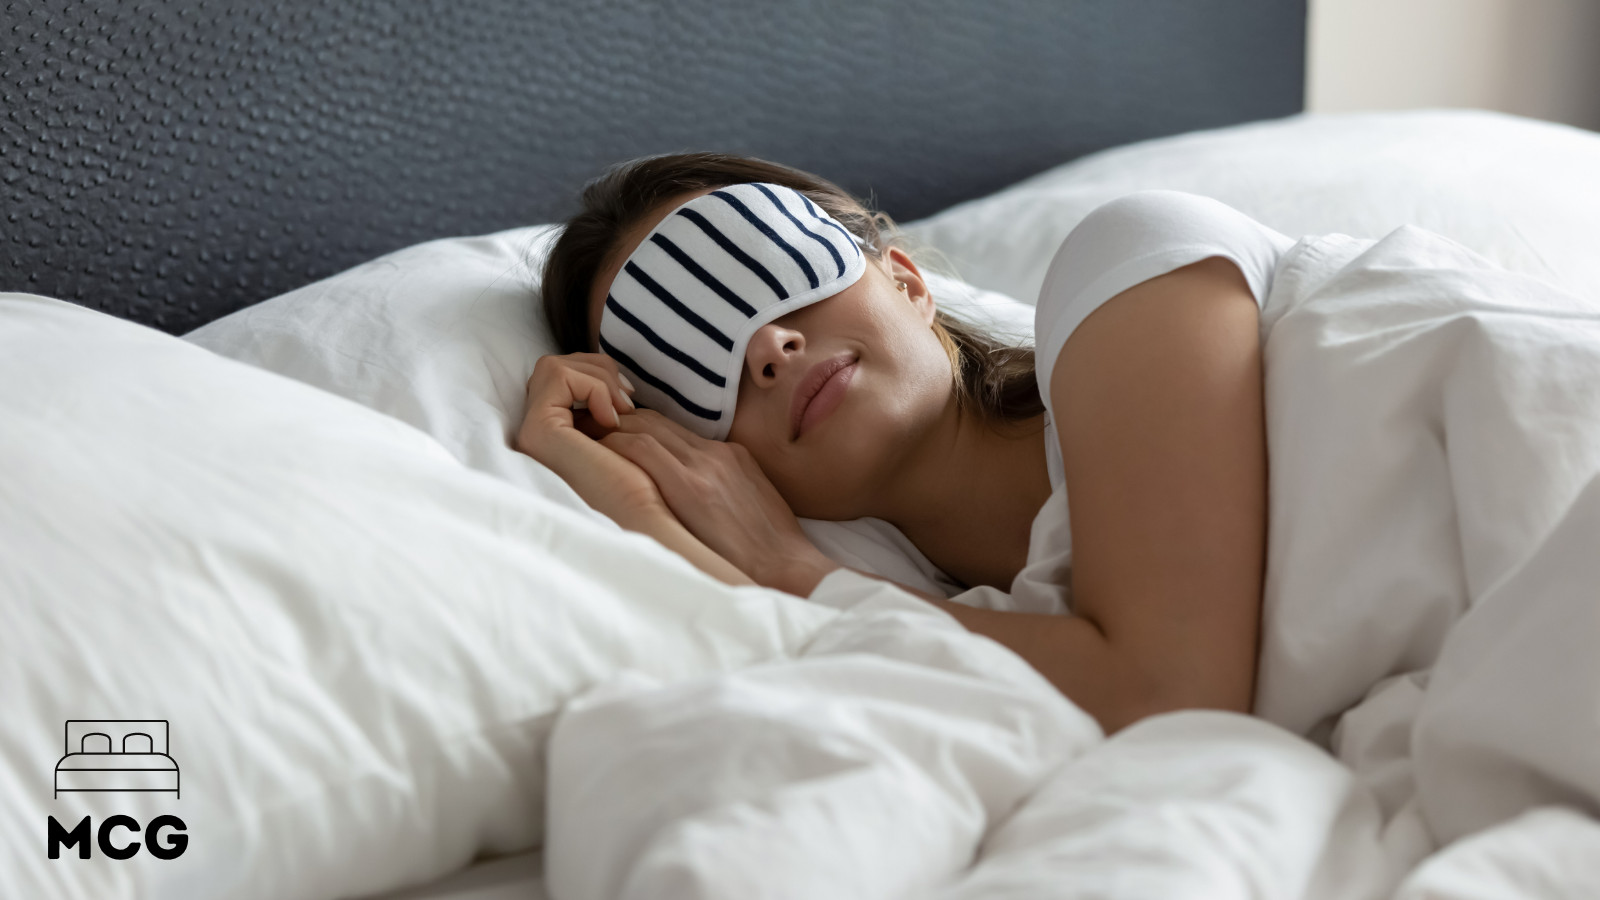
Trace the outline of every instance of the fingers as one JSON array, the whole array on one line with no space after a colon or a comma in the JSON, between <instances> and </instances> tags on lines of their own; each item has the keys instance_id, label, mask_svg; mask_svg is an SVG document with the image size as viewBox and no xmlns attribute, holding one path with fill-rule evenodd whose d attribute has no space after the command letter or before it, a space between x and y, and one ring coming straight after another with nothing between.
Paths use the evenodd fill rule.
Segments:
<instances>
[{"instance_id":1,"label":"fingers","mask_svg":"<svg viewBox=\"0 0 1600 900\"><path fill-rule=\"evenodd\" d=\"M609 398L614 412L631 411L636 408L630 394L634 389L632 385L621 372L617 370L614 362L606 358L609 365L602 365L586 360L569 360L564 368L567 372L581 373L603 386ZM588 396L575 396L574 403L571 408L581 409L588 408Z\"/></svg>"},{"instance_id":2,"label":"fingers","mask_svg":"<svg viewBox=\"0 0 1600 900\"><path fill-rule=\"evenodd\" d=\"M630 395L635 389L612 358L598 353L577 353L540 357L527 384L529 408L518 440L534 447L545 429L570 427L599 442L644 469L659 483L673 482L681 498L697 484L715 482L719 472L742 468L723 442L705 439L657 412L636 409Z\"/></svg>"},{"instance_id":3,"label":"fingers","mask_svg":"<svg viewBox=\"0 0 1600 900\"><path fill-rule=\"evenodd\" d=\"M711 440L694 433L684 426L653 410L644 409L629 417L622 430L652 437L675 458L687 468L706 464L707 460L718 460L734 446L725 442Z\"/></svg>"},{"instance_id":4,"label":"fingers","mask_svg":"<svg viewBox=\"0 0 1600 900\"><path fill-rule=\"evenodd\" d=\"M608 375L626 392L621 395L624 399L637 389L621 371L619 364L609 356L597 353L573 353L561 357L574 367L597 370L597 374Z\"/></svg>"},{"instance_id":5,"label":"fingers","mask_svg":"<svg viewBox=\"0 0 1600 900\"><path fill-rule=\"evenodd\" d=\"M601 379L585 375L580 375L568 382L575 401L568 408L575 409L587 409L601 422L617 429L621 424L618 402L614 394L615 389Z\"/></svg>"},{"instance_id":6,"label":"fingers","mask_svg":"<svg viewBox=\"0 0 1600 900\"><path fill-rule=\"evenodd\" d=\"M627 427L628 431L649 437L662 447L683 465L687 466L693 463L698 452L704 452L704 448L691 445L689 438L699 443L705 440L696 435L688 434L688 439L676 429L683 428L664 416L652 411L645 411L640 414L631 417Z\"/></svg>"},{"instance_id":7,"label":"fingers","mask_svg":"<svg viewBox=\"0 0 1600 900\"><path fill-rule=\"evenodd\" d=\"M568 357L568 367L587 372L616 385L616 395L619 406L631 410L635 408L630 394L637 390L621 371L616 362L608 357L597 354L573 354ZM586 357L582 359L573 359L569 357ZM585 408L581 405L574 408Z\"/></svg>"},{"instance_id":8,"label":"fingers","mask_svg":"<svg viewBox=\"0 0 1600 900\"><path fill-rule=\"evenodd\" d=\"M683 462L651 434L617 430L598 438L599 443L637 465L649 475L670 505L680 496L680 489L684 483L685 469Z\"/></svg>"},{"instance_id":9,"label":"fingers","mask_svg":"<svg viewBox=\"0 0 1600 900\"><path fill-rule=\"evenodd\" d=\"M591 418L600 425L611 428L620 428L622 412L633 412L635 406L629 394L634 388L620 371L615 361L600 354L570 354L562 356L550 355L539 359L527 383L528 407L527 419L541 419L552 409L560 410L555 421L563 420L568 424L577 425L577 419L569 411L587 409Z\"/></svg>"}]
</instances>

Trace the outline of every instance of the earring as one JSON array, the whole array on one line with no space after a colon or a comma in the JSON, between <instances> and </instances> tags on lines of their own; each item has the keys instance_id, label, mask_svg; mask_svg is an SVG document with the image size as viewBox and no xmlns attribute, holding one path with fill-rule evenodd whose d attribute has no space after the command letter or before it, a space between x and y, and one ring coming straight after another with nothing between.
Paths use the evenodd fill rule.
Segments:
<instances>
[{"instance_id":1,"label":"earring","mask_svg":"<svg viewBox=\"0 0 1600 900\"><path fill-rule=\"evenodd\" d=\"M902 291L906 291L908 286L906 282L897 282L897 290Z\"/></svg>"}]
</instances>

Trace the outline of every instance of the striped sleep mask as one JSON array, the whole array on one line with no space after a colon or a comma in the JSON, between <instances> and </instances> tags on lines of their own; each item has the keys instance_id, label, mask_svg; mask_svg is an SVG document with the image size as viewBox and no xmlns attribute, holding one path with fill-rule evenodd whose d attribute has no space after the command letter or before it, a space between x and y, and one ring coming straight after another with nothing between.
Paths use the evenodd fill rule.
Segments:
<instances>
[{"instance_id":1,"label":"striped sleep mask","mask_svg":"<svg viewBox=\"0 0 1600 900\"><path fill-rule=\"evenodd\" d=\"M636 388L635 400L708 439L725 440L731 427L749 339L761 325L848 288L862 276L867 262L856 237L797 190L770 183L744 183L721 188L688 201L663 218L638 246L616 275L603 307L599 333L600 350L615 360Z\"/></svg>"}]
</instances>

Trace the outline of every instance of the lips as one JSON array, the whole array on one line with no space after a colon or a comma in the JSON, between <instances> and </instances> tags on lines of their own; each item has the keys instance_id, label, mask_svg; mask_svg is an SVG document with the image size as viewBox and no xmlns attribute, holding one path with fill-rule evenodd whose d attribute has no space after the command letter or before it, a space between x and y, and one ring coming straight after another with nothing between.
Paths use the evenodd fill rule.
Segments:
<instances>
[{"instance_id":1,"label":"lips","mask_svg":"<svg viewBox=\"0 0 1600 900\"><path fill-rule=\"evenodd\" d=\"M796 440L807 408L820 390L834 374L856 361L850 353L841 353L813 365L805 374L796 387L791 403L790 417L791 423L791 441Z\"/></svg>"}]
</instances>

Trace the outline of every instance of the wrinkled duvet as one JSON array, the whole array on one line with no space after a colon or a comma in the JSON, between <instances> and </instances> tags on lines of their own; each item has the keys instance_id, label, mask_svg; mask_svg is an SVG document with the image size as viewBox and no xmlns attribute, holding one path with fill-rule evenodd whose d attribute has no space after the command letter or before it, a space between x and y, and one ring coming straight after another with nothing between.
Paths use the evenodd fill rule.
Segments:
<instances>
[{"instance_id":1,"label":"wrinkled duvet","mask_svg":"<svg viewBox=\"0 0 1600 900\"><path fill-rule=\"evenodd\" d=\"M1015 655L890 584L840 569L821 582L811 599L844 610L784 661L675 682L627 672L566 705L549 744L546 866L554 898L934 897L1459 898L1600 895L1600 637L1600 298L1578 298L1549 284L1502 270L1452 241L1408 225L1375 242L1334 235L1303 239L1282 260L1262 314L1272 507L1257 717L1194 710L1149 718L1110 737Z\"/></svg>"}]
</instances>

